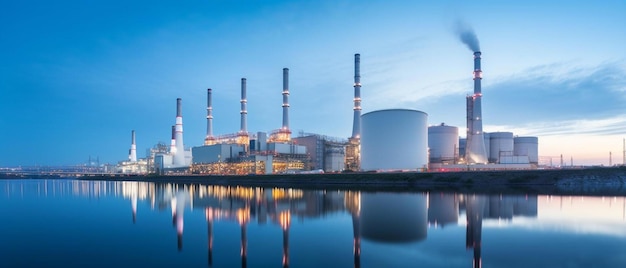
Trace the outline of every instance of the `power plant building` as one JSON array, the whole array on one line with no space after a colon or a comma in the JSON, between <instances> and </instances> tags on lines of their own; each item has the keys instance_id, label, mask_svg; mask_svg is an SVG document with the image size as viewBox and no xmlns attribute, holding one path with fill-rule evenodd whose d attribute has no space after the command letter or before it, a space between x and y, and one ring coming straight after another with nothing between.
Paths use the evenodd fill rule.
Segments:
<instances>
[{"instance_id":1,"label":"power plant building","mask_svg":"<svg viewBox=\"0 0 626 268\"><path fill-rule=\"evenodd\" d=\"M474 48L474 68L473 73L474 93L466 98L466 118L467 130L466 137L459 138L459 127L444 125L427 126L427 113L411 109L386 109L361 114L361 95L360 54L354 54L354 98L352 135L346 141L317 134L301 133L299 137L292 138L292 132L289 126L289 68L283 68L282 106L282 124L280 128L269 132L247 132L247 78L241 78L240 129L236 132L217 136L213 134L213 122L212 89L207 89L207 120L206 135L200 147L185 148L183 138L182 99L178 98L170 145L161 144L150 150L146 159L137 159L134 131L127 161L120 162L118 172L127 173L141 173L154 172L159 174L178 173L211 174L231 174L235 175L297 173L315 171L333 172L354 171L420 171L444 168L471 170L494 169L526 169L538 166L538 137L516 137L510 132L495 132L487 133L483 131L481 79L482 81L481 52Z\"/></svg>"},{"instance_id":2,"label":"power plant building","mask_svg":"<svg viewBox=\"0 0 626 268\"><path fill-rule=\"evenodd\" d=\"M427 114L421 111L406 109L391 109L369 112L361 116L361 168L365 171L374 171L423 170L427 169L428 161Z\"/></svg>"},{"instance_id":3,"label":"power plant building","mask_svg":"<svg viewBox=\"0 0 626 268\"><path fill-rule=\"evenodd\" d=\"M144 174L148 173L148 164L146 159L137 159L136 148L136 139L135 132L136 131L132 130L131 135L131 146L129 150L129 155L127 161L120 161L116 166L116 173L129 174Z\"/></svg>"},{"instance_id":4,"label":"power plant building","mask_svg":"<svg viewBox=\"0 0 626 268\"><path fill-rule=\"evenodd\" d=\"M213 118L212 111L211 89L207 90L207 131L204 146L193 147L193 164L191 168L192 173L199 174L229 174L234 175L257 174L294 173L309 169L307 147L294 143L291 139L291 131L289 127L288 111L289 105L288 99L289 93L289 69L283 68L283 88L282 92L283 98L283 120L281 128L270 133L259 132L255 135L251 135L247 130L247 103L246 92L247 82L246 78L241 78L241 127L238 133L213 136L212 122Z\"/></svg>"},{"instance_id":5,"label":"power plant building","mask_svg":"<svg viewBox=\"0 0 626 268\"><path fill-rule=\"evenodd\" d=\"M345 166L345 152L346 142L339 139L317 134L301 133L300 136L293 139L297 144L305 146L310 158L310 170L322 170L325 172L339 172L344 170Z\"/></svg>"}]
</instances>

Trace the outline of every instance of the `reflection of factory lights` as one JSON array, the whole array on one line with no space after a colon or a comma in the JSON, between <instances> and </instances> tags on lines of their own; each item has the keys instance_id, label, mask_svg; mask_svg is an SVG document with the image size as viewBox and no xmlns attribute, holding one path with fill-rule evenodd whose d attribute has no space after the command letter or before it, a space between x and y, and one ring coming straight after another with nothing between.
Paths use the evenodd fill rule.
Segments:
<instances>
[{"instance_id":1,"label":"reflection of factory lights","mask_svg":"<svg viewBox=\"0 0 626 268\"><path fill-rule=\"evenodd\" d=\"M245 208L243 209L238 209L236 213L237 219L240 225L243 225L249 222L250 218L250 216L249 209Z\"/></svg>"},{"instance_id":2,"label":"reflection of factory lights","mask_svg":"<svg viewBox=\"0 0 626 268\"><path fill-rule=\"evenodd\" d=\"M213 208L209 207L207 207L205 211L205 216L207 221L211 221L212 222L214 217L213 214L214 214L213 212Z\"/></svg>"},{"instance_id":3,"label":"reflection of factory lights","mask_svg":"<svg viewBox=\"0 0 626 268\"><path fill-rule=\"evenodd\" d=\"M279 215L279 221L280 225L283 230L287 230L290 226L291 218L290 214L291 215L289 211L282 211Z\"/></svg>"}]
</instances>

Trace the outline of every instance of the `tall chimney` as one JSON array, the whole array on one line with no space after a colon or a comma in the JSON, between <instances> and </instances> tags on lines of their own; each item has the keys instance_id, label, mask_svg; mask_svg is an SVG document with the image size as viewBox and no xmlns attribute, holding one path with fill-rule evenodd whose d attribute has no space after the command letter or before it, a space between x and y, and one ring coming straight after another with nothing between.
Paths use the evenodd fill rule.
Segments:
<instances>
[{"instance_id":1,"label":"tall chimney","mask_svg":"<svg viewBox=\"0 0 626 268\"><path fill-rule=\"evenodd\" d=\"M289 119L288 115L289 103L288 99L289 97L289 69L287 68L283 68L283 89L282 93L283 97L283 114L282 129L284 130L288 130L289 128Z\"/></svg>"},{"instance_id":2,"label":"tall chimney","mask_svg":"<svg viewBox=\"0 0 626 268\"><path fill-rule=\"evenodd\" d=\"M176 127L174 124L171 129L171 139L170 152L171 154L175 154L176 152Z\"/></svg>"},{"instance_id":3,"label":"tall chimney","mask_svg":"<svg viewBox=\"0 0 626 268\"><path fill-rule=\"evenodd\" d=\"M130 152L129 158L130 162L135 162L137 161L136 150L136 145L135 132L136 131L132 130L132 140Z\"/></svg>"},{"instance_id":4,"label":"tall chimney","mask_svg":"<svg viewBox=\"0 0 626 268\"><path fill-rule=\"evenodd\" d=\"M471 122L471 127L467 137L466 157L467 163L472 163L483 164L487 163L487 155L485 147L482 120L482 114L481 101L482 97L481 88L482 73L481 66L481 52L477 51L474 54L474 70L473 74L474 86L474 93L471 97L471 101L472 107L471 106L472 113L471 118L468 113L468 118Z\"/></svg>"},{"instance_id":5,"label":"tall chimney","mask_svg":"<svg viewBox=\"0 0 626 268\"><path fill-rule=\"evenodd\" d=\"M212 89L208 87L207 92L207 127L205 141L205 145L210 145L210 141L213 139L212 122L213 118L212 113Z\"/></svg>"},{"instance_id":6,"label":"tall chimney","mask_svg":"<svg viewBox=\"0 0 626 268\"><path fill-rule=\"evenodd\" d=\"M246 78L241 78L241 112L240 110L241 118L241 122L240 133L243 134L247 133L247 112L246 105L247 107L246 88Z\"/></svg>"},{"instance_id":7,"label":"tall chimney","mask_svg":"<svg viewBox=\"0 0 626 268\"><path fill-rule=\"evenodd\" d=\"M352 138L360 138L361 118L361 103L360 90L361 86L360 79L360 54L355 54L355 64L354 69L355 67L354 86L354 109L353 107L354 112L353 125Z\"/></svg>"},{"instance_id":8,"label":"tall chimney","mask_svg":"<svg viewBox=\"0 0 626 268\"><path fill-rule=\"evenodd\" d=\"M185 155L183 139L183 130L182 107L182 99L177 97L177 112L176 116L175 135L175 140L176 152L173 158L173 165L178 167L185 166Z\"/></svg>"}]
</instances>

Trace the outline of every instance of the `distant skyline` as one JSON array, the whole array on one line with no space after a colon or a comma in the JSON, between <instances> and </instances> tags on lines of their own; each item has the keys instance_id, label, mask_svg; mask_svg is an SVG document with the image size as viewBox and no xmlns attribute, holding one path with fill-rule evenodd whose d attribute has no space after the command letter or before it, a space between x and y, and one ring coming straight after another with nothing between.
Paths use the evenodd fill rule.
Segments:
<instances>
[{"instance_id":1,"label":"distant skyline","mask_svg":"<svg viewBox=\"0 0 626 268\"><path fill-rule=\"evenodd\" d=\"M352 135L354 54L361 53L361 92L363 113L381 109L408 108L427 112L430 125L443 123L459 127L462 137L465 129L465 96L472 92L473 54L459 39L454 30L460 20L474 29L482 50L483 121L485 132L510 131L519 136L539 136L539 157L552 157L557 165L561 153L567 166L573 156L575 165L609 165L609 151L614 164L622 164L622 142L626 132L626 1L470 1L273 1L186 1L182 2L126 1L89 1L70 0L60 2L38 1L18 1L5 3L0 11L0 87L2 94L0 101L0 137L5 143L0 153L0 167L23 165L69 165L86 163L90 156L112 164L128 158L132 130L136 131L138 157L145 157L145 151L159 142L169 143L171 127L174 123L176 98L182 98L185 146L201 146L206 133L206 88L213 88L213 131L216 136L239 131L240 78L247 78L248 132L270 131L282 125L282 68L290 68L290 127L295 136L301 131L343 138Z\"/></svg>"}]
</instances>

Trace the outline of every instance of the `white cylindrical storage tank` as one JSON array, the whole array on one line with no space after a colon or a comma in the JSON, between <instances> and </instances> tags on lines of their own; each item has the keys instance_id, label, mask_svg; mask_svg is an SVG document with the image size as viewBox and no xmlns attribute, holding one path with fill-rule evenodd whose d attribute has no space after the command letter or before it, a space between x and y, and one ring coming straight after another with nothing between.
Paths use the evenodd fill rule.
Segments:
<instances>
[{"instance_id":1,"label":"white cylindrical storage tank","mask_svg":"<svg viewBox=\"0 0 626 268\"><path fill-rule=\"evenodd\" d=\"M458 153L459 144L458 127L448 126L442 123L441 125L433 126L428 127L428 137L429 159L429 163L448 163L453 164Z\"/></svg>"},{"instance_id":2,"label":"white cylindrical storage tank","mask_svg":"<svg viewBox=\"0 0 626 268\"><path fill-rule=\"evenodd\" d=\"M363 114L361 118L361 168L366 171L371 170L407 170L425 168L428 162L427 114L421 111L406 109L390 109L370 112Z\"/></svg>"},{"instance_id":3,"label":"white cylindrical storage tank","mask_svg":"<svg viewBox=\"0 0 626 268\"><path fill-rule=\"evenodd\" d=\"M392 243L408 243L422 240L427 237L427 218L428 214L427 203L427 196L423 193L396 193L374 192L363 192L361 195L361 206L360 229L362 237L372 241Z\"/></svg>"},{"instance_id":4,"label":"white cylindrical storage tank","mask_svg":"<svg viewBox=\"0 0 626 268\"><path fill-rule=\"evenodd\" d=\"M483 132L484 141L485 147L485 152L486 150L488 161L491 158L490 153L490 134L485 132Z\"/></svg>"},{"instance_id":5,"label":"white cylindrical storage tank","mask_svg":"<svg viewBox=\"0 0 626 268\"><path fill-rule=\"evenodd\" d=\"M530 164L538 164L538 137L514 137L514 148L513 152L515 156L528 156Z\"/></svg>"},{"instance_id":6,"label":"white cylindrical storage tank","mask_svg":"<svg viewBox=\"0 0 626 268\"><path fill-rule=\"evenodd\" d=\"M499 163L500 156L512 156L514 151L513 132L492 132L488 135L490 135L490 151L489 155L490 157L489 162L495 163Z\"/></svg>"}]
</instances>

